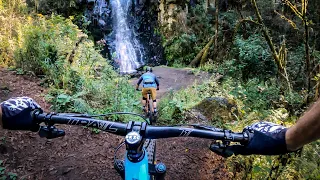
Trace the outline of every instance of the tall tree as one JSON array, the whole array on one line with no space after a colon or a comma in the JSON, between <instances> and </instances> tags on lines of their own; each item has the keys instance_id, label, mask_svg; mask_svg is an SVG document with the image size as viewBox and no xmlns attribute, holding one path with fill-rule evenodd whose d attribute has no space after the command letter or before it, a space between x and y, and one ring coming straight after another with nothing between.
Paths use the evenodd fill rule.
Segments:
<instances>
[{"instance_id":1,"label":"tall tree","mask_svg":"<svg viewBox=\"0 0 320 180\"><path fill-rule=\"evenodd\" d=\"M215 15L216 19L215 26L216 30L215 28L215 34L214 49L214 53L217 58L218 46L218 37L219 21L219 0L215 0L215 6L216 10Z\"/></svg>"},{"instance_id":2,"label":"tall tree","mask_svg":"<svg viewBox=\"0 0 320 180\"><path fill-rule=\"evenodd\" d=\"M304 28L304 32L305 40L304 39L305 47L305 54L306 68L306 72L308 83L307 88L309 92L311 89L311 80L312 76L310 66L310 56L309 37L309 25L310 23L307 17L307 10L308 0L301 0L301 9L300 11L297 7L297 4L293 4L288 0L282 0L295 14L296 16L300 18L303 23ZM290 23L292 25L292 21L289 21Z\"/></svg>"}]
</instances>

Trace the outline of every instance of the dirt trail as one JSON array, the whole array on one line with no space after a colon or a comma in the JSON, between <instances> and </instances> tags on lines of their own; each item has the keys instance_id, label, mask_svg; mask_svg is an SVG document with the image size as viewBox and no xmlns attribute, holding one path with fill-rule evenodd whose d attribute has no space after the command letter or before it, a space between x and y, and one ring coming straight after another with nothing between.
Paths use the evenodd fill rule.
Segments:
<instances>
[{"instance_id":1,"label":"dirt trail","mask_svg":"<svg viewBox=\"0 0 320 180\"><path fill-rule=\"evenodd\" d=\"M161 99L161 97L171 90L178 90L184 87L191 85L195 82L201 82L201 81L209 78L210 74L203 72L194 73L190 68L181 69L168 67L160 66L158 67L154 67L153 69L153 73L159 78L160 84L160 90L157 92L158 96L157 98ZM137 82L139 78L135 78L131 80L131 81L134 86Z\"/></svg>"},{"instance_id":2,"label":"dirt trail","mask_svg":"<svg viewBox=\"0 0 320 180\"><path fill-rule=\"evenodd\" d=\"M96 134L85 128L65 125L60 127L66 131L66 136L51 140L41 138L35 133L19 131L14 131L0 130L0 160L2 160L7 172L12 172L17 173L20 179L57 179L61 180L68 179L120 179L113 167L113 154L116 147L122 140L122 138L114 135L103 132ZM166 179L229 179L228 171L226 171L223 159L209 151L207 147L210 141L201 139L179 138L157 140L157 159L166 164L168 170ZM45 110L49 110L49 105L45 102L44 97L46 90L38 85L40 81L36 78L31 76L19 76L0 67L0 100L22 95L34 98ZM171 87L174 89L178 89L204 76L195 77L188 73L188 70L182 70L161 67L157 67L154 72L160 77L162 84L162 89L159 93L160 97ZM174 81L174 84L169 84Z\"/></svg>"}]
</instances>

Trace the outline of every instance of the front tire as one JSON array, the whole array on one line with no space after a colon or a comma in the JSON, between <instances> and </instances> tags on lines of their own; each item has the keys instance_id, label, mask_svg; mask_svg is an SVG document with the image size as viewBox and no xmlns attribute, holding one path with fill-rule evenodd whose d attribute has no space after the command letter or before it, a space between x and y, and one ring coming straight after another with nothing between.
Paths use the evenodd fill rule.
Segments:
<instances>
[{"instance_id":1,"label":"front tire","mask_svg":"<svg viewBox=\"0 0 320 180\"><path fill-rule=\"evenodd\" d=\"M148 163L151 164L155 164L155 160L156 156L155 158L156 148L156 140L154 139L146 139L145 144L144 142L144 147L148 154Z\"/></svg>"}]
</instances>

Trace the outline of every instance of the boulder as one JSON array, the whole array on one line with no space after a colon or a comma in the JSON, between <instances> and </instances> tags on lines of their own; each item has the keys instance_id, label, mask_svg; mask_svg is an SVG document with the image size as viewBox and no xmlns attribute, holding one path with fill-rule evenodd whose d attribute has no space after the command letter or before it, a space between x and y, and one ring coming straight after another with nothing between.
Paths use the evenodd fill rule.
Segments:
<instances>
[{"instance_id":1,"label":"boulder","mask_svg":"<svg viewBox=\"0 0 320 180\"><path fill-rule=\"evenodd\" d=\"M227 122L231 121L236 120L238 115L239 115L239 111L235 101L233 100L222 97L209 97L204 99L199 103L190 110L189 109L189 113L193 114L194 116L195 117L203 121L203 120L212 121L218 121Z\"/></svg>"}]
</instances>

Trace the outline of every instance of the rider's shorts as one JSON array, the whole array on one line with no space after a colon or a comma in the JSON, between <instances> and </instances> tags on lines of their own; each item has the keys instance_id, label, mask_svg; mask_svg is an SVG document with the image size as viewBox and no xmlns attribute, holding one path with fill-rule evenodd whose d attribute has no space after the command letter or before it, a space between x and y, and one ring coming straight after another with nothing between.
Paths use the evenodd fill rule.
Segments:
<instances>
[{"instance_id":1,"label":"rider's shorts","mask_svg":"<svg viewBox=\"0 0 320 180\"><path fill-rule=\"evenodd\" d=\"M154 87L150 88L142 88L142 95L146 100L148 92L149 90L151 93L152 100L156 100L156 88L152 88Z\"/></svg>"}]
</instances>

